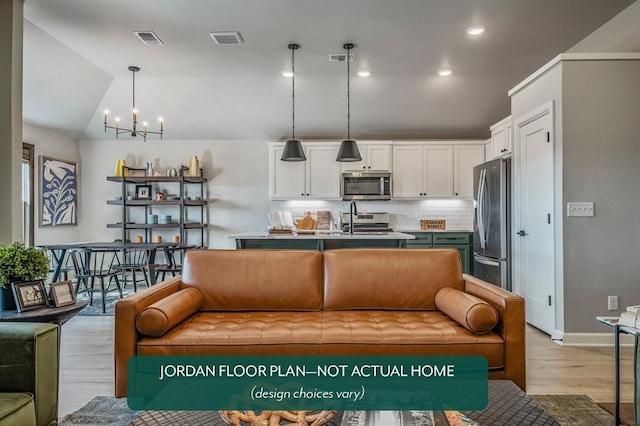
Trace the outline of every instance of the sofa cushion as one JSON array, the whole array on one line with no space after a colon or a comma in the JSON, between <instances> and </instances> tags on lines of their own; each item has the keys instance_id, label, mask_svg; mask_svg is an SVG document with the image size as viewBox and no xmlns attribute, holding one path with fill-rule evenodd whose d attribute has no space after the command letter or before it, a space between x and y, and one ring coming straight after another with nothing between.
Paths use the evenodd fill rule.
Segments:
<instances>
[{"instance_id":1,"label":"sofa cushion","mask_svg":"<svg viewBox=\"0 0 640 426\"><path fill-rule=\"evenodd\" d=\"M36 425L36 416L35 405L33 399L33 395L29 393L7 392L2 392L0 395L0 425Z\"/></svg>"},{"instance_id":2,"label":"sofa cushion","mask_svg":"<svg viewBox=\"0 0 640 426\"><path fill-rule=\"evenodd\" d=\"M316 311L322 308L321 256L319 252L313 251L273 250L194 250L187 253L183 266L182 280L185 286L191 286L200 290L204 297L202 310L241 311L279 311L283 310Z\"/></svg>"},{"instance_id":3,"label":"sofa cushion","mask_svg":"<svg viewBox=\"0 0 640 426\"><path fill-rule=\"evenodd\" d=\"M447 316L438 311L393 311L371 310L364 311L278 312L200 312L160 337L144 337L138 343L138 355L479 355L487 357L490 369L503 368L504 341L499 335L492 333L477 335L464 328Z\"/></svg>"},{"instance_id":4,"label":"sofa cushion","mask_svg":"<svg viewBox=\"0 0 640 426\"><path fill-rule=\"evenodd\" d=\"M140 333L151 336L160 336L196 312L201 308L203 301L203 297L201 292L194 288L185 288L162 299L152 304L141 311L136 320L136 327Z\"/></svg>"},{"instance_id":5,"label":"sofa cushion","mask_svg":"<svg viewBox=\"0 0 640 426\"><path fill-rule=\"evenodd\" d=\"M459 252L455 249L345 249L324 251L324 277L325 283L324 310L380 309L401 310L435 310L435 295L443 286L462 290L463 286L462 270Z\"/></svg>"},{"instance_id":6,"label":"sofa cushion","mask_svg":"<svg viewBox=\"0 0 640 426\"><path fill-rule=\"evenodd\" d=\"M452 288L442 288L437 294L435 299L437 308L443 312L467 329L477 334L483 334L488 332L497 324L499 317L495 308L477 297Z\"/></svg>"}]
</instances>

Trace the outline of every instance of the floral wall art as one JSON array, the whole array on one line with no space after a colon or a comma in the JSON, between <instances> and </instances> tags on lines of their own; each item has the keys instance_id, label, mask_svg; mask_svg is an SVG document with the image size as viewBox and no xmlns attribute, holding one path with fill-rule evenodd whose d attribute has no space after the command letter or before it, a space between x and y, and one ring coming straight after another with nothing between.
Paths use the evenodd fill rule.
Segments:
<instances>
[{"instance_id":1,"label":"floral wall art","mask_svg":"<svg viewBox=\"0 0 640 426\"><path fill-rule=\"evenodd\" d=\"M77 208L78 204L77 193L78 182L77 181L77 163L53 158L45 156L40 156L41 187L41 195L40 226L47 227L65 225L77 225Z\"/></svg>"}]
</instances>

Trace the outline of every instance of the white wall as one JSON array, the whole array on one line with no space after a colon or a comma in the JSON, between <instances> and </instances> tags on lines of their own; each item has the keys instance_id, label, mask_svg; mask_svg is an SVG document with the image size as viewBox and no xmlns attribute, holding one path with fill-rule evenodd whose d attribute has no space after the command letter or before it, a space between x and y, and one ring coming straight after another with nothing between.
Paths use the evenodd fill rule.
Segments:
<instances>
[{"instance_id":1,"label":"white wall","mask_svg":"<svg viewBox=\"0 0 640 426\"><path fill-rule=\"evenodd\" d=\"M82 199L84 194L80 191L78 195L80 205L77 208L79 226L39 227L40 218L39 214L40 202L39 198L40 190L40 156L44 155L56 158L80 163L78 141L69 138L54 130L33 125L23 122L23 141L35 145L35 160L34 187L35 193L34 202L35 214L34 241L36 245L78 241L80 237L80 229L83 219ZM82 184L83 174L83 166L79 163L79 183Z\"/></svg>"},{"instance_id":2,"label":"white wall","mask_svg":"<svg viewBox=\"0 0 640 426\"><path fill-rule=\"evenodd\" d=\"M80 154L83 172L80 188L82 213L85 219L81 227L82 240L109 241L121 237L118 229L107 229L106 224L120 221L121 207L105 205L107 200L121 194L121 187L116 183L107 181L105 177L114 175L116 161L120 158L126 159L128 166L144 167L146 162L153 162L155 170L164 173L170 168L188 164L190 157L194 155L198 156L204 169L204 175L208 180L208 211L209 237L208 246L212 248L235 248L234 240L227 240L225 235L246 231L263 229L267 224L267 213L269 209L267 144L263 141L222 141L218 140L184 141L166 141L149 138L147 142L128 138L115 140L80 141ZM162 238L170 238L176 232L167 232ZM133 230L131 236L138 234Z\"/></svg>"}]
</instances>

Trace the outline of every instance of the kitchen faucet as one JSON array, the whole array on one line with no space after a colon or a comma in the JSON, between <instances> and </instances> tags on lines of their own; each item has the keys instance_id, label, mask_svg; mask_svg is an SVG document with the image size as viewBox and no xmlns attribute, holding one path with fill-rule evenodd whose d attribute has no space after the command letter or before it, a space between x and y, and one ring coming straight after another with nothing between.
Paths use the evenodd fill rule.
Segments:
<instances>
[{"instance_id":1,"label":"kitchen faucet","mask_svg":"<svg viewBox=\"0 0 640 426\"><path fill-rule=\"evenodd\" d=\"M358 214L355 200L352 200L350 204L349 226L349 235L353 235L354 232L353 227L353 217Z\"/></svg>"}]
</instances>

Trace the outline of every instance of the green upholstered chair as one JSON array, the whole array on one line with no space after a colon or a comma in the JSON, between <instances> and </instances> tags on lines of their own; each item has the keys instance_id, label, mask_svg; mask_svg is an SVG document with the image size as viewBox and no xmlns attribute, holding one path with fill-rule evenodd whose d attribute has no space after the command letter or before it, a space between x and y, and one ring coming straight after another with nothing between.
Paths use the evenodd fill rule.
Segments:
<instances>
[{"instance_id":1,"label":"green upholstered chair","mask_svg":"<svg viewBox=\"0 0 640 426\"><path fill-rule=\"evenodd\" d=\"M58 325L41 323L13 322L0 322L0 426L16 425L25 426L33 425L37 426L56 425L58 409L58 390L60 330Z\"/></svg>"}]
</instances>

